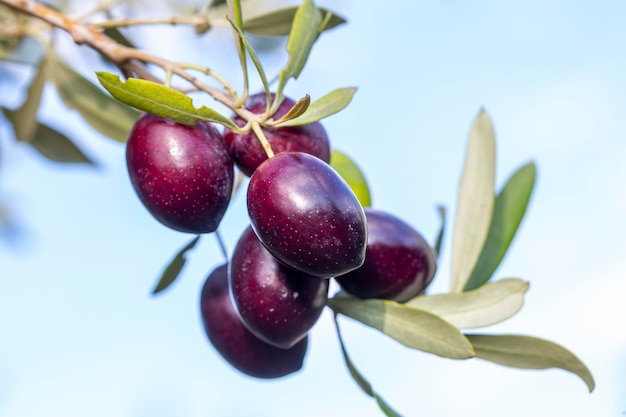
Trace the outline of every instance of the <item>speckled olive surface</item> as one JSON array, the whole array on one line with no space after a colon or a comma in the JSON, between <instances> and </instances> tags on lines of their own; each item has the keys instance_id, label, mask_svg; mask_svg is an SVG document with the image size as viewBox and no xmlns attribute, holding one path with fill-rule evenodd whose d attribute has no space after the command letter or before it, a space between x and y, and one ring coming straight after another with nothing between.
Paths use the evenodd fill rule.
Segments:
<instances>
[{"instance_id":1,"label":"speckled olive surface","mask_svg":"<svg viewBox=\"0 0 626 417\"><path fill-rule=\"evenodd\" d=\"M252 226L260 240L271 253L287 266L315 276L327 278L346 273L361 266L364 260L367 238L365 214L358 200L345 181L325 162L308 154L297 152L279 153L261 164L250 179L247 195L247 206Z\"/></svg>"},{"instance_id":2,"label":"speckled olive surface","mask_svg":"<svg viewBox=\"0 0 626 417\"><path fill-rule=\"evenodd\" d=\"M289 348L300 342L318 319L327 301L329 280L315 277L293 270L279 263L265 248L258 239L252 228L248 227L241 236L233 253L230 268L230 282L233 299L242 320L249 330L262 340L280 348Z\"/></svg>"},{"instance_id":3,"label":"speckled olive surface","mask_svg":"<svg viewBox=\"0 0 626 417\"><path fill-rule=\"evenodd\" d=\"M126 157L128 170L133 187L143 204L154 217L163 224L177 231L200 234L215 231L227 209L233 186L234 173L232 160L227 151L221 134L211 125L200 122L194 126L186 126L145 113L139 117L130 133L126 149Z\"/></svg>"},{"instance_id":4,"label":"speckled olive surface","mask_svg":"<svg viewBox=\"0 0 626 417\"><path fill-rule=\"evenodd\" d=\"M303 338L290 349L280 349L264 342L252 334L243 324L238 316L229 293L228 278L228 266L225 264L215 269L206 280L201 292L200 308L204 329L210 342L221 356L234 367L245 374L259 378L276 378L288 375L301 369L308 345L308 337Z\"/></svg>"},{"instance_id":5,"label":"speckled olive surface","mask_svg":"<svg viewBox=\"0 0 626 417\"><path fill-rule=\"evenodd\" d=\"M330 147L328 135L320 122L292 127L269 128L263 127L262 130L274 153L293 151L305 152L316 156L326 162L330 161ZM261 163L266 160L267 156L254 132L250 131L244 134L237 134L228 129L224 129L224 137L229 151L237 166L245 175L250 176ZM265 112L267 102L265 93L259 93L249 97L245 107L253 113L259 114ZM273 116L273 120L278 120L288 112L295 102L286 97ZM246 121L235 115L232 119L238 126L243 127Z\"/></svg>"},{"instance_id":6,"label":"speckled olive surface","mask_svg":"<svg viewBox=\"0 0 626 417\"><path fill-rule=\"evenodd\" d=\"M433 279L436 268L436 258L428 243L415 229L394 215L368 208L364 210L367 218L368 239L365 263L359 268L336 279L343 289L349 293L360 298L380 298L404 302L422 293Z\"/></svg>"}]
</instances>

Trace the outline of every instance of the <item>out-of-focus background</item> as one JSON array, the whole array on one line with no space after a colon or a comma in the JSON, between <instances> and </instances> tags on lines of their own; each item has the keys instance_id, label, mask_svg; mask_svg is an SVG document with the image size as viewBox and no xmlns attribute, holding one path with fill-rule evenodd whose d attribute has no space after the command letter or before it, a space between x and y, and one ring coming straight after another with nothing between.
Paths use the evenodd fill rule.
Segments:
<instances>
[{"instance_id":1,"label":"out-of-focus background","mask_svg":"<svg viewBox=\"0 0 626 417\"><path fill-rule=\"evenodd\" d=\"M323 122L335 147L351 155L366 172L376 207L396 213L433 241L439 226L436 204L446 204L453 220L457 189L469 127L481 107L489 112L496 130L499 186L520 165L532 159L538 164L538 184L524 223L496 277L521 277L531 282L525 306L516 317L485 332L527 334L550 339L572 350L590 367L598 387L591 395L578 377L560 370L520 371L477 360L453 361L414 351L348 319L340 320L348 350L357 366L384 398L405 416L622 416L626 411L626 237L626 140L626 28L626 2L457 0L365 2L318 2L348 18L348 24L322 35L301 77L287 88L288 95L296 98L308 93L315 99L340 86L359 86L351 106ZM47 88L39 118L76 139L85 152L98 161L98 169L54 164L43 159L26 145L14 142L10 125L0 118L0 201L17 229L0 237L0 416L126 417L275 416L381 416L374 401L362 394L345 369L328 311L314 328L304 369L295 375L272 382L249 379L228 366L206 341L199 318L199 289L209 272L224 261L213 236L206 236L191 254L182 278L157 298L149 295L163 267L190 236L165 229L146 212L132 191L125 167L123 146L93 132ZM143 47L173 59L207 65L238 84L237 59L227 29L217 29L192 48L191 29L150 27L127 33ZM0 104L15 108L25 98L19 86L30 76L18 67L0 64ZM221 229L230 250L247 224L244 197L235 198ZM61 53L92 80L96 57L58 35ZM284 40L253 40L272 75L285 63ZM448 233L432 294L448 290L451 237ZM157 2L134 2L135 13L146 9L151 17L172 14Z\"/></svg>"}]
</instances>

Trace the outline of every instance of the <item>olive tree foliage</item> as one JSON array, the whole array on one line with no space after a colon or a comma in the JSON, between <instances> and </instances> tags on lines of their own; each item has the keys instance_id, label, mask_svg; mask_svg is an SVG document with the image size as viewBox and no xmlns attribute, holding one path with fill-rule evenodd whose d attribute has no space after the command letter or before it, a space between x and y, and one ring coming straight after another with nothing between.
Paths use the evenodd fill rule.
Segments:
<instances>
[{"instance_id":1,"label":"olive tree foliage","mask_svg":"<svg viewBox=\"0 0 626 417\"><path fill-rule=\"evenodd\" d=\"M261 128L276 129L315 123L346 108L357 90L354 86L340 86L320 96L305 95L281 118L272 117L284 99L285 86L297 80L317 39L349 24L347 18L306 0L294 5L279 1L249 0L208 1L201 5L172 2L165 9L170 15L143 15L132 0L111 0L77 10L71 2L41 2L29 0L0 0L0 65L32 71L33 76L25 87L25 100L20 103L0 102L3 121L13 130L13 139L29 145L46 158L61 164L93 164L71 137L36 119L44 86L53 86L66 108L75 110L93 130L110 139L124 143L140 112L148 112L187 126L206 121L237 132L254 131L270 158L273 154ZM579 376L592 392L595 380L583 362L567 349L551 341L524 335L482 333L480 329L508 319L521 311L529 284L521 278L493 277L522 222L534 188L537 167L531 162L519 167L499 190L495 186L495 135L490 116L482 109L471 126L452 228L447 227L446 207L437 207L441 216L441 230L431 245L437 255L447 234L453 239L451 259L451 286L447 294L421 294L403 303L382 299L358 299L341 292L328 299L327 306L334 314L338 340L348 371L363 392L373 398L385 416L401 415L383 400L350 358L336 317L342 315L372 328L406 346L446 358L460 360L480 359L515 368L535 369L560 368ZM183 62L142 49L140 40L131 41L125 31L130 27L141 27L146 31L158 32L165 25L194 30L197 42L206 42L206 35L218 27L232 31L231 39L217 38L223 48L234 48L242 72L227 77L195 62ZM364 171L345 153L333 149L331 166L346 180L364 208L372 205ZM250 37L286 37L287 60L277 74L266 74L262 55L256 51ZM98 53L101 58L87 74L65 59L57 47L60 33ZM178 278L187 256L201 237L194 236L167 264L153 291L158 294ZM245 105L250 92L250 76L260 80L269 104L261 115L250 112ZM8 234L11 226L10 215L0 201L0 233ZM233 113L247 122L242 128L231 121ZM197 101L214 104L196 105Z\"/></svg>"}]
</instances>

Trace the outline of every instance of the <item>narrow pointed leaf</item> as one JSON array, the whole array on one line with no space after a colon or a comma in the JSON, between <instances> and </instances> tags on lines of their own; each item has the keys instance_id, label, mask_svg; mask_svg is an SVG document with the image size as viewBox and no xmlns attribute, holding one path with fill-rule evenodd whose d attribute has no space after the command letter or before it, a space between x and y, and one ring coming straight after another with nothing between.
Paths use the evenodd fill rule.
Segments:
<instances>
[{"instance_id":1,"label":"narrow pointed leaf","mask_svg":"<svg viewBox=\"0 0 626 417\"><path fill-rule=\"evenodd\" d=\"M445 232L446 227L447 213L446 207L442 205L437 206L437 210L440 216L441 226L436 238L434 247L433 248L435 252L437 259L439 259L443 241L443 237Z\"/></svg>"},{"instance_id":2,"label":"narrow pointed leaf","mask_svg":"<svg viewBox=\"0 0 626 417\"><path fill-rule=\"evenodd\" d=\"M401 416L387 404L373 389L371 385L362 375L355 366L351 360L345 347L342 335L341 334L336 315L334 317L335 326L340 346L343 356L345 362L350 374L359 387L369 396L374 398L382 411L389 417L399 417Z\"/></svg>"},{"instance_id":3,"label":"narrow pointed leaf","mask_svg":"<svg viewBox=\"0 0 626 417\"><path fill-rule=\"evenodd\" d=\"M104 135L120 142L126 142L129 132L140 113L114 99L88 80L76 72L68 65L56 57L50 57L46 62L46 69L48 77L53 81L62 100L67 107L78 111L83 119L93 128Z\"/></svg>"},{"instance_id":4,"label":"narrow pointed leaf","mask_svg":"<svg viewBox=\"0 0 626 417\"><path fill-rule=\"evenodd\" d=\"M419 296L410 300L405 304L431 312L459 328L475 328L489 326L503 321L513 316L522 308L524 301L524 295L529 286L527 282L512 278L501 280L487 284L475 290L466 292L424 296Z\"/></svg>"},{"instance_id":5,"label":"narrow pointed leaf","mask_svg":"<svg viewBox=\"0 0 626 417\"><path fill-rule=\"evenodd\" d=\"M203 106L199 108L194 107L191 98L176 90L154 82L132 78L122 83L117 75L105 72L98 72L97 76L99 81L116 99L133 107L150 113L160 117L169 117L180 124L193 125L199 120L207 122L216 122L233 129L237 129L236 125L229 119L213 110Z\"/></svg>"},{"instance_id":6,"label":"narrow pointed leaf","mask_svg":"<svg viewBox=\"0 0 626 417\"><path fill-rule=\"evenodd\" d=\"M94 165L94 162L81 151L70 139L60 132L44 124L37 123L35 132L32 139L28 143L42 155L51 161L63 163L77 163Z\"/></svg>"},{"instance_id":7,"label":"narrow pointed leaf","mask_svg":"<svg viewBox=\"0 0 626 417\"><path fill-rule=\"evenodd\" d=\"M347 88L340 88L333 91L311 104L303 114L296 118L282 122L276 124L279 126L296 126L308 124L315 122L332 115L344 109L351 101L357 89L356 87L349 87Z\"/></svg>"},{"instance_id":8,"label":"narrow pointed leaf","mask_svg":"<svg viewBox=\"0 0 626 417\"><path fill-rule=\"evenodd\" d=\"M27 96L24 102L20 108L14 111L6 109L4 111L7 118L12 124L15 134L16 139L22 141L30 141L35 133L37 126L37 113L40 103L43 90L45 85L46 75L41 63L28 89Z\"/></svg>"},{"instance_id":9,"label":"narrow pointed leaf","mask_svg":"<svg viewBox=\"0 0 626 417\"><path fill-rule=\"evenodd\" d=\"M331 155L330 164L348 184L357 197L363 207L371 207L371 197L369 187L366 179L362 171L354 161L347 155L337 150L333 149Z\"/></svg>"},{"instance_id":10,"label":"narrow pointed leaf","mask_svg":"<svg viewBox=\"0 0 626 417\"><path fill-rule=\"evenodd\" d=\"M236 24L229 19L228 20L231 26L234 31L239 37L241 43L243 47L248 53L255 67L264 87L268 102L270 101L270 96L269 83L266 75L260 60L258 56L245 36L242 30L235 25Z\"/></svg>"},{"instance_id":11,"label":"narrow pointed leaf","mask_svg":"<svg viewBox=\"0 0 626 417\"><path fill-rule=\"evenodd\" d=\"M245 31L259 36L288 36L292 28L292 24L297 10L296 6L290 6L244 17L243 24ZM323 8L319 8L322 13L332 13L324 30L328 30L338 26L346 22L344 18L333 13Z\"/></svg>"},{"instance_id":12,"label":"narrow pointed leaf","mask_svg":"<svg viewBox=\"0 0 626 417\"><path fill-rule=\"evenodd\" d=\"M494 202L495 160L495 136L492 124L486 112L482 109L472 127L467 147L465 163L459 187L456 217L454 229L451 276L451 292L461 292L475 266L487 236L492 216Z\"/></svg>"},{"instance_id":13,"label":"narrow pointed leaf","mask_svg":"<svg viewBox=\"0 0 626 417\"><path fill-rule=\"evenodd\" d=\"M493 215L487 239L477 263L464 289L466 291L478 288L490 279L504 257L518 229L525 214L535 184L536 172L535 164L531 162L523 166L513 174L496 198Z\"/></svg>"},{"instance_id":14,"label":"narrow pointed leaf","mask_svg":"<svg viewBox=\"0 0 626 417\"><path fill-rule=\"evenodd\" d=\"M299 99L291 109L277 121L276 120L276 125L284 125L284 123L299 117L306 112L310 105L310 97L307 93L304 97Z\"/></svg>"},{"instance_id":15,"label":"narrow pointed leaf","mask_svg":"<svg viewBox=\"0 0 626 417\"><path fill-rule=\"evenodd\" d=\"M189 250L193 249L196 244L199 240L201 236L196 236L178 252L163 272L156 286L153 291L154 295L168 288L178 277L186 262L186 255Z\"/></svg>"},{"instance_id":16,"label":"narrow pointed leaf","mask_svg":"<svg viewBox=\"0 0 626 417\"><path fill-rule=\"evenodd\" d=\"M274 109L278 108L284 97L283 92L285 85L290 78L297 78L301 72L307 60L313 45L317 39L322 18L321 12L317 9L312 0L304 0L297 10L293 22L286 49L289 55L288 63L280 72L279 77L276 100L273 106Z\"/></svg>"},{"instance_id":17,"label":"narrow pointed leaf","mask_svg":"<svg viewBox=\"0 0 626 417\"><path fill-rule=\"evenodd\" d=\"M109 27L104 29L104 34L114 40L118 43L127 47L136 48L125 35L121 32L119 28L113 27Z\"/></svg>"},{"instance_id":18,"label":"narrow pointed leaf","mask_svg":"<svg viewBox=\"0 0 626 417\"><path fill-rule=\"evenodd\" d=\"M506 366L527 369L536 369L559 368L576 374L585 382L590 392L594 389L595 383L592 375L584 363L567 349L553 342L538 338L520 335L483 335L466 335L474 347L476 353L476 357Z\"/></svg>"},{"instance_id":19,"label":"narrow pointed leaf","mask_svg":"<svg viewBox=\"0 0 626 417\"><path fill-rule=\"evenodd\" d=\"M235 37L235 43L240 63L244 76L244 87L247 92L248 84L248 72L246 54L245 55L244 37L239 34L243 29L243 21L241 0L227 0L226 2L228 13L227 18L233 27L233 34Z\"/></svg>"},{"instance_id":20,"label":"narrow pointed leaf","mask_svg":"<svg viewBox=\"0 0 626 417\"><path fill-rule=\"evenodd\" d=\"M328 305L337 313L343 314L384 333L406 346L452 359L466 359L473 356L472 346L458 329L438 316L426 311L392 301L375 299L365 300L342 298L334 298L328 301Z\"/></svg>"}]
</instances>

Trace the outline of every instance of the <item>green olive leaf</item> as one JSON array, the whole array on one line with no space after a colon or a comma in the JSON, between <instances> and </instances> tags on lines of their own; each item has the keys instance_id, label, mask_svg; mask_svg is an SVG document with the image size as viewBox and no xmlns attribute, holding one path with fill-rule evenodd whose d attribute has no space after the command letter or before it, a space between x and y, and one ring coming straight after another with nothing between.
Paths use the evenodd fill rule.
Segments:
<instances>
[{"instance_id":1,"label":"green olive leaf","mask_svg":"<svg viewBox=\"0 0 626 417\"><path fill-rule=\"evenodd\" d=\"M299 99L291 109L283 116L278 120L275 123L276 126L285 125L284 123L293 119L297 118L306 112L310 105L310 97L308 94L304 97Z\"/></svg>"},{"instance_id":2,"label":"green olive leaf","mask_svg":"<svg viewBox=\"0 0 626 417\"><path fill-rule=\"evenodd\" d=\"M245 38L243 35L243 14L241 0L226 0L227 14L227 20L232 26L235 38L235 43L237 52L244 77L244 89L247 93L249 84L247 61L246 57Z\"/></svg>"},{"instance_id":3,"label":"green olive leaf","mask_svg":"<svg viewBox=\"0 0 626 417\"><path fill-rule=\"evenodd\" d=\"M157 284L152 293L154 295L168 288L178 277L186 262L186 256L187 252L194 248L200 238L200 234L194 238L182 248L178 252L164 270Z\"/></svg>"},{"instance_id":4,"label":"green olive leaf","mask_svg":"<svg viewBox=\"0 0 626 417\"><path fill-rule=\"evenodd\" d=\"M48 76L54 83L61 99L68 108L77 110L85 121L96 130L106 136L117 141L125 143L129 133L139 114L134 110L114 99L88 80L76 72L67 64L51 54L46 61L46 71Z\"/></svg>"},{"instance_id":5,"label":"green olive leaf","mask_svg":"<svg viewBox=\"0 0 626 417\"><path fill-rule=\"evenodd\" d=\"M519 227L524 216L533 191L536 175L536 168L534 163L530 162L519 169L511 176L496 198L493 214L486 242L483 248L477 263L470 277L465 286L464 291L472 290L481 286L490 279L504 257Z\"/></svg>"},{"instance_id":6,"label":"green olive leaf","mask_svg":"<svg viewBox=\"0 0 626 417\"><path fill-rule=\"evenodd\" d=\"M318 38L320 26L323 20L320 10L316 8L312 0L304 0L297 10L294 17L286 48L289 55L287 65L281 70L279 75L275 101L271 107L275 111L282 102L283 98L283 90L288 80L292 78L298 78L307 60L313 45Z\"/></svg>"},{"instance_id":7,"label":"green olive leaf","mask_svg":"<svg viewBox=\"0 0 626 417\"><path fill-rule=\"evenodd\" d=\"M424 310L429 311L441 317L458 328L475 328L489 326L503 321L513 316L522 308L524 301L524 295L530 285L521 279L509 278L490 283L468 292L420 296L411 299L405 304Z\"/></svg>"},{"instance_id":8,"label":"green olive leaf","mask_svg":"<svg viewBox=\"0 0 626 417\"><path fill-rule=\"evenodd\" d=\"M363 390L363 392L369 396L374 398L382 411L389 417L400 417L400 415L387 404L373 389L370 383L363 376L354 365L349 356L344 343L339 326L336 314L334 317L334 321L338 339L343 356L345 362L350 374L359 387Z\"/></svg>"},{"instance_id":9,"label":"green olive leaf","mask_svg":"<svg viewBox=\"0 0 626 417\"><path fill-rule=\"evenodd\" d=\"M16 139L22 141L31 141L38 125L37 118L37 113L41 100L42 93L46 82L46 76L43 64L40 64L33 79L32 80L28 90L26 99L20 108L14 111L7 109L3 109L6 116L12 125L14 130Z\"/></svg>"},{"instance_id":10,"label":"green olive leaf","mask_svg":"<svg viewBox=\"0 0 626 417\"><path fill-rule=\"evenodd\" d=\"M297 6L291 6L272 10L244 17L243 26L245 31L260 36L288 36L292 28L292 23L296 14ZM329 13L331 14L324 30L328 30L338 26L347 22L344 18L333 13L323 8L318 9L324 14Z\"/></svg>"},{"instance_id":11,"label":"green olive leaf","mask_svg":"<svg viewBox=\"0 0 626 417\"><path fill-rule=\"evenodd\" d=\"M204 106L200 108L194 107L191 98L176 90L157 83L145 80L132 78L122 83L119 76L106 72L98 72L97 77L101 84L118 100L133 107L150 113L160 117L169 117L180 124L193 125L199 120L219 123L232 129L238 128L231 120L215 111Z\"/></svg>"},{"instance_id":12,"label":"green olive leaf","mask_svg":"<svg viewBox=\"0 0 626 417\"><path fill-rule=\"evenodd\" d=\"M343 314L384 333L406 346L443 357L455 359L465 359L475 356L470 343L458 329L440 317L432 313L392 301L376 299L361 300L346 298L333 298L328 301L329 307L337 313Z\"/></svg>"},{"instance_id":13,"label":"green olive leaf","mask_svg":"<svg viewBox=\"0 0 626 417\"><path fill-rule=\"evenodd\" d=\"M453 242L451 274L451 292L461 292L470 276L475 266L487 237L491 221L495 197L494 193L495 171L495 136L491 120L485 111L481 110L475 121L471 130L467 147L465 163L459 187Z\"/></svg>"},{"instance_id":14,"label":"green olive leaf","mask_svg":"<svg viewBox=\"0 0 626 417\"><path fill-rule=\"evenodd\" d=\"M276 123L277 126L294 126L310 124L332 115L344 109L351 101L357 89L356 87L349 87L345 88L340 88L333 91L311 104L303 114L290 120L282 121Z\"/></svg>"},{"instance_id":15,"label":"green olive leaf","mask_svg":"<svg viewBox=\"0 0 626 417\"><path fill-rule=\"evenodd\" d=\"M436 207L440 217L441 225L439 231L437 235L433 249L438 260L440 254L443 241L443 237L445 232L446 227L447 213L446 206L440 205Z\"/></svg>"},{"instance_id":16,"label":"green olive leaf","mask_svg":"<svg viewBox=\"0 0 626 417\"><path fill-rule=\"evenodd\" d=\"M330 164L348 184L356 196L363 207L371 207L371 197L369 187L366 179L362 171L354 161L347 155L337 150L333 149L331 153Z\"/></svg>"},{"instance_id":17,"label":"green olive leaf","mask_svg":"<svg viewBox=\"0 0 626 417\"><path fill-rule=\"evenodd\" d=\"M594 390L595 384L592 374L582 361L567 349L553 342L538 338L520 335L492 335L468 334L467 337L474 347L476 357L506 366L525 369L538 369L559 368L578 375L586 384L590 392Z\"/></svg>"},{"instance_id":18,"label":"green olive leaf","mask_svg":"<svg viewBox=\"0 0 626 417\"><path fill-rule=\"evenodd\" d=\"M28 143L42 155L52 161L62 163L77 163L94 165L94 162L81 151L68 137L54 129L44 124L37 123L35 132L32 138Z\"/></svg>"}]
</instances>

